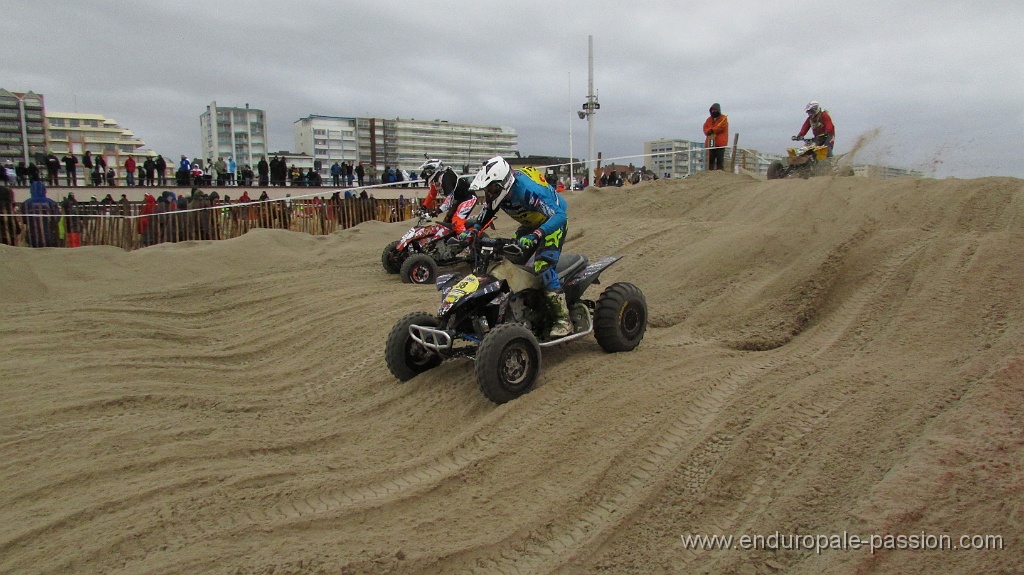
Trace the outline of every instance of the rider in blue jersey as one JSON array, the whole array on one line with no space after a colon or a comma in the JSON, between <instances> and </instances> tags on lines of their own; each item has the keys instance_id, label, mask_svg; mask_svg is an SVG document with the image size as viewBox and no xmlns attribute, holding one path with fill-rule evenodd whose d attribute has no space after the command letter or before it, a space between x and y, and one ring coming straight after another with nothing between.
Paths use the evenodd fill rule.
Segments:
<instances>
[{"instance_id":1,"label":"rider in blue jersey","mask_svg":"<svg viewBox=\"0 0 1024 575\"><path fill-rule=\"evenodd\" d=\"M487 160L470 185L470 191L484 190L485 200L484 207L473 230L468 230L460 235L460 239L467 240L495 216L499 207L521 225L514 235L521 248L527 253L537 248L534 258L534 272L540 276L545 292L558 310L555 323L549 334L553 337L564 337L572 332L566 300L556 270L562 247L567 231L567 204L564 198L555 192L535 169L512 170L511 166L501 156Z\"/></svg>"}]
</instances>

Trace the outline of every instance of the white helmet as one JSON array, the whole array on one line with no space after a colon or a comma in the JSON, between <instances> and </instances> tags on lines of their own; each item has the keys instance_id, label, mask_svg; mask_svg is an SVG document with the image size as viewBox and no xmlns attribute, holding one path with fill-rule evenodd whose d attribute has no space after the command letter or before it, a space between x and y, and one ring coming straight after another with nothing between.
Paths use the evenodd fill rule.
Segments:
<instances>
[{"instance_id":1,"label":"white helmet","mask_svg":"<svg viewBox=\"0 0 1024 575\"><path fill-rule=\"evenodd\" d=\"M418 169L418 173L424 174L424 179L429 179L434 172L440 170L443 166L443 165L440 159L427 159Z\"/></svg>"},{"instance_id":2,"label":"white helmet","mask_svg":"<svg viewBox=\"0 0 1024 575\"><path fill-rule=\"evenodd\" d=\"M816 115L820 110L820 106L819 102L815 101L810 101L805 108L805 112L810 115Z\"/></svg>"},{"instance_id":3,"label":"white helmet","mask_svg":"<svg viewBox=\"0 0 1024 575\"><path fill-rule=\"evenodd\" d=\"M490 209L496 210L505 199L511 190L514 179L513 172L509 163L500 156L496 156L484 163L470 185L470 191L475 192L479 190L484 190L486 203Z\"/></svg>"}]
</instances>

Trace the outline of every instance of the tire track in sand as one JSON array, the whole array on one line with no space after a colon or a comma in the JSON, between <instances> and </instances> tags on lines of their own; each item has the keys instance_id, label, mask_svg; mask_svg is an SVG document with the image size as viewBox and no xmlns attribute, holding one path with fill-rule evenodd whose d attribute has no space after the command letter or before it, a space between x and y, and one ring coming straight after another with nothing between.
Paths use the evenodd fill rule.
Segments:
<instances>
[{"instance_id":1,"label":"tire track in sand","mask_svg":"<svg viewBox=\"0 0 1024 575\"><path fill-rule=\"evenodd\" d=\"M189 529L203 531L201 539L219 533L250 529L255 526L311 521L328 514L332 517L388 505L429 491L474 463L498 455L504 447L517 436L526 434L572 398L572 394L581 393L571 385L545 386L547 391L542 402L528 410L509 411L505 414L526 415L522 418L510 419L501 429L496 422L490 422L487 428L478 431L455 447L427 461L395 474L389 479L375 483L317 492L281 499L231 514L211 517L209 521L198 521L190 524Z\"/></svg>"},{"instance_id":2,"label":"tire track in sand","mask_svg":"<svg viewBox=\"0 0 1024 575\"><path fill-rule=\"evenodd\" d=\"M812 338L806 337L767 353L761 361L746 363L720 377L682 407L682 412L665 423L659 436L629 471L630 477L616 492L572 516L555 520L553 525L533 532L514 543L507 542L495 548L491 556L476 559L474 564L460 573L523 575L554 569L580 555L583 550L594 545L623 518L638 511L641 504L664 480L661 476L669 469L680 469L687 488L695 494L702 490L728 452L734 436L722 433L707 435L715 419L741 388L771 372L812 357L819 348ZM904 265L931 240L926 239L898 251L883 264L881 274L873 274L871 281L840 307L836 313L818 323L818 331L845 333L864 308L897 274ZM830 404L809 404L794 410L786 438L776 448L786 450L823 421L834 406ZM751 482L751 486L734 510L721 522L733 525L752 506L764 506L768 500L760 494L768 479L763 471Z\"/></svg>"}]
</instances>

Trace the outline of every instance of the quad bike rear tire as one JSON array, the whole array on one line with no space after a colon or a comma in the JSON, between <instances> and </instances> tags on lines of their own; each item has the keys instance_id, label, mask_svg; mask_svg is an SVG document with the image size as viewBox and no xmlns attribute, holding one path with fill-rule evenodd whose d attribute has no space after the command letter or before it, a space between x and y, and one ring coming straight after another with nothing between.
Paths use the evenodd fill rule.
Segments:
<instances>
[{"instance_id":1,"label":"quad bike rear tire","mask_svg":"<svg viewBox=\"0 0 1024 575\"><path fill-rule=\"evenodd\" d=\"M416 342L409 333L410 326L415 325L437 328L439 321L434 315L423 312L414 312L405 316L394 325L388 337L385 350L385 357L388 368L395 377L404 383L419 374L439 366L444 359L436 353Z\"/></svg>"},{"instance_id":2,"label":"quad bike rear tire","mask_svg":"<svg viewBox=\"0 0 1024 575\"><path fill-rule=\"evenodd\" d=\"M771 163L768 169L767 174L767 179L771 180L774 179L781 179L785 177L787 169L785 165L780 161L776 160Z\"/></svg>"},{"instance_id":3,"label":"quad bike rear tire","mask_svg":"<svg viewBox=\"0 0 1024 575\"><path fill-rule=\"evenodd\" d=\"M406 254L397 251L396 248L400 242L396 240L387 245L384 249L381 256L382 265L385 271L389 274L397 274L400 270Z\"/></svg>"},{"instance_id":4,"label":"quad bike rear tire","mask_svg":"<svg viewBox=\"0 0 1024 575\"><path fill-rule=\"evenodd\" d=\"M535 336L528 328L518 324L501 324L492 329L484 338L476 354L476 372L478 384L483 394L496 404L502 404L522 396L532 389L539 375L541 360L541 351Z\"/></svg>"},{"instance_id":5,"label":"quad bike rear tire","mask_svg":"<svg viewBox=\"0 0 1024 575\"><path fill-rule=\"evenodd\" d=\"M594 333L599 345L608 353L631 351L639 345L645 333L648 319L648 311L645 298L641 290L633 284L626 282L619 282L611 285L603 291L596 304L594 315Z\"/></svg>"},{"instance_id":6,"label":"quad bike rear tire","mask_svg":"<svg viewBox=\"0 0 1024 575\"><path fill-rule=\"evenodd\" d=\"M400 277L404 283L425 284L433 284L438 276L438 268L437 264L432 257L426 254L417 253L410 256L403 262L400 271Z\"/></svg>"}]
</instances>

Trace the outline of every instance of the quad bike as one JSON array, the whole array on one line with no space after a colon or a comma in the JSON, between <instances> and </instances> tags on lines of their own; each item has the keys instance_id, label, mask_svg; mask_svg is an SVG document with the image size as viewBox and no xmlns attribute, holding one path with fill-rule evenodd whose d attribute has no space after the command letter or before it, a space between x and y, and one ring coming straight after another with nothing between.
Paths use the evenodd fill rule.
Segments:
<instances>
[{"instance_id":1,"label":"quad bike","mask_svg":"<svg viewBox=\"0 0 1024 575\"><path fill-rule=\"evenodd\" d=\"M446 239L453 239L456 233L449 224L431 221L432 214L421 208L417 213L417 223L398 240L390 243L384 248L381 258L383 268L390 274L399 274L404 283L426 284L434 282L437 277L439 266L451 265L467 261L464 246L456 242L447 244Z\"/></svg>"},{"instance_id":2,"label":"quad bike","mask_svg":"<svg viewBox=\"0 0 1024 575\"><path fill-rule=\"evenodd\" d=\"M474 359L477 382L483 394L498 405L530 392L540 373L541 349L581 338L593 333L599 345L607 352L630 351L639 345L645 333L648 315L645 297L637 286L624 282L614 283L604 290L596 302L582 297L591 284L599 283L600 273L621 258L604 257L592 263L583 255L563 253L556 267L566 298L573 330L568 336L552 338L549 334L557 312L542 288L539 277L513 262L528 258L512 239L480 237L471 246L475 267L470 275L447 274L438 278L436 285L443 297L437 314L419 312L408 314L396 323L388 337L385 354L388 367L397 379L405 381L438 366L446 359L463 357Z\"/></svg>"},{"instance_id":3,"label":"quad bike","mask_svg":"<svg viewBox=\"0 0 1024 575\"><path fill-rule=\"evenodd\" d=\"M816 138L806 138L796 141L801 141L805 144L799 148L787 148L788 156L784 162L777 160L772 162L767 172L767 179L778 179L797 176L805 179L817 175L825 175L831 172L832 166L829 156L829 148L824 145L818 145Z\"/></svg>"}]
</instances>

